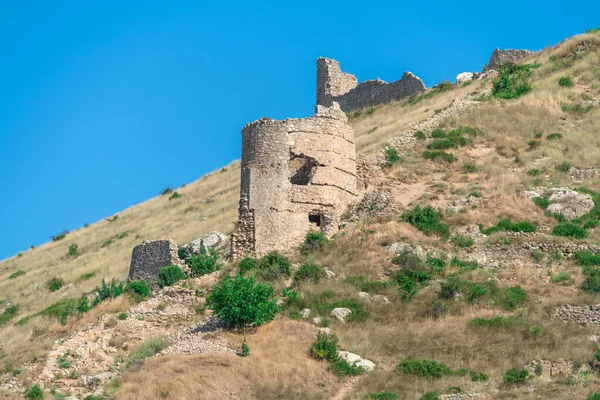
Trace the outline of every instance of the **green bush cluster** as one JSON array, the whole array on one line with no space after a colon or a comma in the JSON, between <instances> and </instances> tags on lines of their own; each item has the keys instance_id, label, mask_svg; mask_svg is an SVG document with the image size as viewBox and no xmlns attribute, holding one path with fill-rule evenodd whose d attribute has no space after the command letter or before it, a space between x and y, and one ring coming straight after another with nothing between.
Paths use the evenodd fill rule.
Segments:
<instances>
[{"instance_id":1,"label":"green bush cluster","mask_svg":"<svg viewBox=\"0 0 600 400\"><path fill-rule=\"evenodd\" d=\"M113 279L110 284L107 284L104 279L103 279L100 287L95 289L95 296L92 305L94 307L106 300L111 299L117 298L122 294L125 288L123 284L118 282Z\"/></svg>"},{"instance_id":2,"label":"green bush cluster","mask_svg":"<svg viewBox=\"0 0 600 400\"><path fill-rule=\"evenodd\" d=\"M587 237L587 231L583 228L573 223L569 222L561 222L553 228L552 234L556 236L571 237L581 239Z\"/></svg>"},{"instance_id":3,"label":"green bush cluster","mask_svg":"<svg viewBox=\"0 0 600 400\"><path fill-rule=\"evenodd\" d=\"M498 76L492 80L492 95L498 98L505 99L515 99L527 93L531 90L530 78L532 74L532 70L538 67L538 64L521 64L521 65L510 62L506 62L500 66Z\"/></svg>"},{"instance_id":4,"label":"green bush cluster","mask_svg":"<svg viewBox=\"0 0 600 400\"><path fill-rule=\"evenodd\" d=\"M575 103L562 103L561 105L561 109L562 111L574 114L580 116L587 113L588 112L592 109L592 106L585 106L581 104Z\"/></svg>"},{"instance_id":5,"label":"green bush cluster","mask_svg":"<svg viewBox=\"0 0 600 400\"><path fill-rule=\"evenodd\" d=\"M452 154L447 153L443 151L435 150L429 150L423 152L423 158L429 160L448 163L452 163L458 160L457 157Z\"/></svg>"},{"instance_id":6,"label":"green bush cluster","mask_svg":"<svg viewBox=\"0 0 600 400\"><path fill-rule=\"evenodd\" d=\"M555 284L562 283L570 283L574 282L572 277L569 273L565 271L562 271L557 274L551 277L551 282Z\"/></svg>"},{"instance_id":7,"label":"green bush cluster","mask_svg":"<svg viewBox=\"0 0 600 400\"><path fill-rule=\"evenodd\" d=\"M255 276L245 277L239 274L234 277L228 277L223 281L215 286L207 298L207 306L211 308L216 316L232 327L241 328L248 326L258 326L271 321L279 310L274 294L274 287L269 284L262 284L257 282Z\"/></svg>"},{"instance_id":8,"label":"green bush cluster","mask_svg":"<svg viewBox=\"0 0 600 400\"><path fill-rule=\"evenodd\" d=\"M459 247L466 248L472 247L475 243L475 242L470 236L462 235L457 235L452 237L450 241L455 245Z\"/></svg>"},{"instance_id":9,"label":"green bush cluster","mask_svg":"<svg viewBox=\"0 0 600 400\"><path fill-rule=\"evenodd\" d=\"M29 400L43 400L44 398L44 393L40 386L36 384L27 389L25 393L25 398Z\"/></svg>"},{"instance_id":10,"label":"green bush cluster","mask_svg":"<svg viewBox=\"0 0 600 400\"><path fill-rule=\"evenodd\" d=\"M521 369L514 367L504 373L504 384L520 384L525 383L529 376L529 371L526 369Z\"/></svg>"},{"instance_id":11,"label":"green bush cluster","mask_svg":"<svg viewBox=\"0 0 600 400\"><path fill-rule=\"evenodd\" d=\"M436 275L442 274L447 264L443 260L435 258L428 258L425 262L415 254L409 251L402 251L392 258L392 262L401 268L393 274L393 278L396 282L398 286L401 299L406 302L410 301L418 292L421 286L426 286L431 279Z\"/></svg>"},{"instance_id":12,"label":"green bush cluster","mask_svg":"<svg viewBox=\"0 0 600 400\"><path fill-rule=\"evenodd\" d=\"M336 335L319 332L315 341L312 343L310 353L312 357L318 360L327 360L330 364L328 370L341 377L348 376L354 376L362 374L364 372L364 368L351 365L347 362L338 356L338 339Z\"/></svg>"},{"instance_id":13,"label":"green bush cluster","mask_svg":"<svg viewBox=\"0 0 600 400\"><path fill-rule=\"evenodd\" d=\"M567 76L563 76L562 78L561 76L558 82L559 86L562 87L570 88L574 86L574 82L573 82L572 78L571 78Z\"/></svg>"},{"instance_id":14,"label":"green bush cluster","mask_svg":"<svg viewBox=\"0 0 600 400\"><path fill-rule=\"evenodd\" d=\"M395 284L394 280L389 279L383 280L372 280L366 277L362 276L349 276L344 279L345 282L350 284L357 288L358 290L371 293L377 293L393 287Z\"/></svg>"},{"instance_id":15,"label":"green bush cluster","mask_svg":"<svg viewBox=\"0 0 600 400\"><path fill-rule=\"evenodd\" d=\"M425 140L426 138L426 136L424 132L419 130L414 133L414 137L420 140Z\"/></svg>"},{"instance_id":16,"label":"green bush cluster","mask_svg":"<svg viewBox=\"0 0 600 400\"><path fill-rule=\"evenodd\" d=\"M161 338L156 338L147 340L135 346L132 350L128 358L126 363L126 367L128 368L137 363L147 358L151 357L162 350L167 346L167 342Z\"/></svg>"},{"instance_id":17,"label":"green bush cluster","mask_svg":"<svg viewBox=\"0 0 600 400\"><path fill-rule=\"evenodd\" d=\"M312 263L305 263L294 273L294 281L298 283L305 280L310 280L315 283L317 283L326 276L326 272L324 268L318 264Z\"/></svg>"},{"instance_id":18,"label":"green bush cluster","mask_svg":"<svg viewBox=\"0 0 600 400\"><path fill-rule=\"evenodd\" d=\"M19 270L11 274L8 278L9 279L16 279L16 278L21 276L25 274L26 272L22 270Z\"/></svg>"},{"instance_id":19,"label":"green bush cluster","mask_svg":"<svg viewBox=\"0 0 600 400\"><path fill-rule=\"evenodd\" d=\"M308 308L315 312L316 315L328 316L334 308L338 308L341 307L350 309L352 312L346 321L351 322L360 322L366 320L370 315L361 302L351 298L339 298L335 292L327 290L322 292L313 292L307 291L302 298L298 298L294 305L295 310L297 311Z\"/></svg>"},{"instance_id":20,"label":"green bush cluster","mask_svg":"<svg viewBox=\"0 0 600 400\"><path fill-rule=\"evenodd\" d=\"M58 277L55 277L48 279L45 284L46 288L52 292L59 290L63 287L65 283L63 279Z\"/></svg>"},{"instance_id":21,"label":"green bush cluster","mask_svg":"<svg viewBox=\"0 0 600 400\"><path fill-rule=\"evenodd\" d=\"M456 275L451 275L444 284L442 284L439 296L444 299L453 299L459 292L468 303L478 303L483 302L508 311L514 310L524 303L527 299L527 294L520 286L516 286L499 288L496 282L491 280L480 283L476 283L466 280L461 279Z\"/></svg>"},{"instance_id":22,"label":"green bush cluster","mask_svg":"<svg viewBox=\"0 0 600 400\"><path fill-rule=\"evenodd\" d=\"M547 135L547 140L559 140L563 138L563 135L560 133L552 133Z\"/></svg>"},{"instance_id":23,"label":"green bush cluster","mask_svg":"<svg viewBox=\"0 0 600 400\"><path fill-rule=\"evenodd\" d=\"M204 275L209 274L216 271L221 269L221 264L219 261L219 254L215 249L211 248L207 250L204 246L201 246L199 253L186 259L185 262L190 268L192 276L195 277Z\"/></svg>"},{"instance_id":24,"label":"green bush cluster","mask_svg":"<svg viewBox=\"0 0 600 400\"><path fill-rule=\"evenodd\" d=\"M173 265L166 266L160 269L157 282L160 287L172 286L173 285L181 280L186 279L186 276L179 266L173 264Z\"/></svg>"},{"instance_id":25,"label":"green bush cluster","mask_svg":"<svg viewBox=\"0 0 600 400\"><path fill-rule=\"evenodd\" d=\"M469 375L473 381L488 381L488 376L482 373L462 368L455 370L442 363L432 360L407 359L397 364L395 369L399 372L410 375L414 375L430 379L438 379L444 376L462 376Z\"/></svg>"},{"instance_id":26,"label":"green bush cluster","mask_svg":"<svg viewBox=\"0 0 600 400\"><path fill-rule=\"evenodd\" d=\"M14 304L10 306L4 309L4 310L0 316L0 326L2 326L9 322L12 319L18 314L20 308L18 305Z\"/></svg>"},{"instance_id":27,"label":"green bush cluster","mask_svg":"<svg viewBox=\"0 0 600 400\"><path fill-rule=\"evenodd\" d=\"M150 287L146 281L142 279L128 282L125 288L125 291L131 294L137 295L143 297L148 297L151 295L151 291Z\"/></svg>"},{"instance_id":28,"label":"green bush cluster","mask_svg":"<svg viewBox=\"0 0 600 400\"><path fill-rule=\"evenodd\" d=\"M313 231L308 233L305 238L304 244L302 246L302 252L306 254L314 251L322 249L328 242L327 238L323 232L318 232Z\"/></svg>"},{"instance_id":29,"label":"green bush cluster","mask_svg":"<svg viewBox=\"0 0 600 400\"><path fill-rule=\"evenodd\" d=\"M472 319L469 323L470 326L476 327L499 328L507 328L524 325L526 323L520 318L516 316L509 316L505 317L499 316L494 317L477 317Z\"/></svg>"},{"instance_id":30,"label":"green bush cluster","mask_svg":"<svg viewBox=\"0 0 600 400\"><path fill-rule=\"evenodd\" d=\"M388 147L385 152L385 157L386 163L389 167L400 162L401 158L397 149L390 147Z\"/></svg>"},{"instance_id":31,"label":"green bush cluster","mask_svg":"<svg viewBox=\"0 0 600 400\"><path fill-rule=\"evenodd\" d=\"M530 222L526 221L522 221L513 223L510 219L503 219L494 226L487 229L483 230L483 234L490 235L496 232L502 231L523 232L527 232L529 233L537 231L537 226Z\"/></svg>"},{"instance_id":32,"label":"green bush cluster","mask_svg":"<svg viewBox=\"0 0 600 400\"><path fill-rule=\"evenodd\" d=\"M405 212L402 216L402 220L409 223L427 235L435 234L440 235L443 239L448 239L450 235L449 226L442 222L442 214L431 206L422 207L417 206L411 210Z\"/></svg>"},{"instance_id":33,"label":"green bush cluster","mask_svg":"<svg viewBox=\"0 0 600 400\"><path fill-rule=\"evenodd\" d=\"M54 242L59 241L65 238L69 233L69 231L67 230L65 230L57 235L55 235L51 236L51 240Z\"/></svg>"},{"instance_id":34,"label":"green bush cluster","mask_svg":"<svg viewBox=\"0 0 600 400\"><path fill-rule=\"evenodd\" d=\"M177 199L182 197L182 195L181 195L176 191L174 191L174 193L173 191L168 199L169 201Z\"/></svg>"},{"instance_id":35,"label":"green bush cluster","mask_svg":"<svg viewBox=\"0 0 600 400\"><path fill-rule=\"evenodd\" d=\"M579 263L583 268L583 273L585 277L581 287L584 291L592 293L600 293L600 254L588 251L584 251L576 254Z\"/></svg>"},{"instance_id":36,"label":"green bush cluster","mask_svg":"<svg viewBox=\"0 0 600 400\"><path fill-rule=\"evenodd\" d=\"M388 392L382 392L378 393L374 393L368 394L365 398L365 399L372 400L401 400L400 396L394 393Z\"/></svg>"},{"instance_id":37,"label":"green bush cluster","mask_svg":"<svg viewBox=\"0 0 600 400\"><path fill-rule=\"evenodd\" d=\"M267 281L274 281L286 277L286 278L291 276L291 263L289 259L276 251L274 251L266 255L259 260L256 260L252 258L245 258L240 263L240 273L244 274L253 271L255 271L256 276Z\"/></svg>"},{"instance_id":38,"label":"green bush cluster","mask_svg":"<svg viewBox=\"0 0 600 400\"><path fill-rule=\"evenodd\" d=\"M68 256L75 257L77 257L79 254L78 245L76 244L71 244L68 249Z\"/></svg>"}]
</instances>

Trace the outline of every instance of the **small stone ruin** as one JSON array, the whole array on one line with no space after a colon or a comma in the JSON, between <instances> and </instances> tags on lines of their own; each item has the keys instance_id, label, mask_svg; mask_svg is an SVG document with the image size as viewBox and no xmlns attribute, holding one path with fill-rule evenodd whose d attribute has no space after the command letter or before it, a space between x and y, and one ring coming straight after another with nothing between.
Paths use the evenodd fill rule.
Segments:
<instances>
[{"instance_id":1,"label":"small stone ruin","mask_svg":"<svg viewBox=\"0 0 600 400\"><path fill-rule=\"evenodd\" d=\"M183 266L183 262L179 257L177 244L172 240L167 239L161 240L145 241L133 248L128 280L134 280L143 279L149 282L156 281L161 268L173 264Z\"/></svg>"},{"instance_id":2,"label":"small stone ruin","mask_svg":"<svg viewBox=\"0 0 600 400\"><path fill-rule=\"evenodd\" d=\"M498 70L501 65L507 62L511 62L516 63L530 56L536 52L528 50L521 50L511 49L501 50L497 47L492 54L488 63L484 68L484 72L491 70Z\"/></svg>"}]
</instances>

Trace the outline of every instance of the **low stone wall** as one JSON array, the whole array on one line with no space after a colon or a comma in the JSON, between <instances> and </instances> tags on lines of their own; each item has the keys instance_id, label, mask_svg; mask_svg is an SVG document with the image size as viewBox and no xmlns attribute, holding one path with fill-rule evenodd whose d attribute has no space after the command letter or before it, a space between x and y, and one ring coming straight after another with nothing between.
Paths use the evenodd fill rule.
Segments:
<instances>
[{"instance_id":1,"label":"low stone wall","mask_svg":"<svg viewBox=\"0 0 600 400\"><path fill-rule=\"evenodd\" d=\"M555 310L553 314L553 318L558 318L566 322L573 323L577 323L581 325L600 325L600 304L592 305L573 306L566 303L565 305Z\"/></svg>"},{"instance_id":2,"label":"low stone wall","mask_svg":"<svg viewBox=\"0 0 600 400\"><path fill-rule=\"evenodd\" d=\"M511 49L501 50L497 47L492 54L487 66L484 67L484 72L491 69L496 70L500 67L499 66L506 62L513 62L515 63L535 53L535 52L528 50L521 50Z\"/></svg>"},{"instance_id":3,"label":"low stone wall","mask_svg":"<svg viewBox=\"0 0 600 400\"><path fill-rule=\"evenodd\" d=\"M156 281L161 268L173 264L182 266L183 264L178 255L178 248L176 243L172 240L165 240L144 241L133 249L129 273L129 280L143 279L149 282Z\"/></svg>"}]
</instances>

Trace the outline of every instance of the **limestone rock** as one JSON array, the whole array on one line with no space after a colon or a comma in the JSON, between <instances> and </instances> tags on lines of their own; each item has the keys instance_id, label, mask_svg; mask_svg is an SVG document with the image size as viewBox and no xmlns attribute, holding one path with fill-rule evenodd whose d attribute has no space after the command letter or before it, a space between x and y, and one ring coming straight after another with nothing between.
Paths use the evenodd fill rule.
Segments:
<instances>
[{"instance_id":1,"label":"limestone rock","mask_svg":"<svg viewBox=\"0 0 600 400\"><path fill-rule=\"evenodd\" d=\"M590 212L594 207L594 203L591 196L589 194L581 193L565 188L550 189L551 196L549 197L550 205L548 208L548 212L563 215L567 220L572 220Z\"/></svg>"},{"instance_id":2,"label":"limestone rock","mask_svg":"<svg viewBox=\"0 0 600 400\"><path fill-rule=\"evenodd\" d=\"M319 325L317 324L321 324L322 320L322 318L320 317L314 317L312 320L313 323Z\"/></svg>"},{"instance_id":3,"label":"limestone rock","mask_svg":"<svg viewBox=\"0 0 600 400\"><path fill-rule=\"evenodd\" d=\"M334 272L329 269L325 269L326 277L328 279L334 279L336 276L335 272Z\"/></svg>"},{"instance_id":4,"label":"limestone rock","mask_svg":"<svg viewBox=\"0 0 600 400\"><path fill-rule=\"evenodd\" d=\"M484 72L488 70L498 70L501 65L507 62L511 62L516 63L529 56L535 53L529 50L521 50L511 49L501 50L497 47L492 54L487 66L484 68Z\"/></svg>"},{"instance_id":5,"label":"limestone rock","mask_svg":"<svg viewBox=\"0 0 600 400\"><path fill-rule=\"evenodd\" d=\"M407 243L393 243L387 247L388 252L394 255L406 251L411 252L417 255L420 259L425 259L427 255L425 250L419 245L414 245Z\"/></svg>"},{"instance_id":6,"label":"limestone rock","mask_svg":"<svg viewBox=\"0 0 600 400\"><path fill-rule=\"evenodd\" d=\"M387 304L391 303L389 299L385 296L381 295L375 295L371 297L375 302L380 302L386 304Z\"/></svg>"},{"instance_id":7,"label":"limestone rock","mask_svg":"<svg viewBox=\"0 0 600 400\"><path fill-rule=\"evenodd\" d=\"M309 318L311 313L311 310L307 308L304 308L300 313L301 317L307 319L305 318Z\"/></svg>"},{"instance_id":8,"label":"limestone rock","mask_svg":"<svg viewBox=\"0 0 600 400\"><path fill-rule=\"evenodd\" d=\"M341 322L345 322L347 318L351 315L352 311L350 309L341 307L339 308L335 308L332 310L330 315L335 318L339 321Z\"/></svg>"},{"instance_id":9,"label":"limestone rock","mask_svg":"<svg viewBox=\"0 0 600 400\"><path fill-rule=\"evenodd\" d=\"M351 221L357 221L367 217L377 217L396 216L402 211L402 206L394 197L390 189L379 189L379 190L368 192L363 198L351 211L352 214Z\"/></svg>"},{"instance_id":10,"label":"limestone rock","mask_svg":"<svg viewBox=\"0 0 600 400\"><path fill-rule=\"evenodd\" d=\"M186 258L199 254L203 247L207 253L210 248L221 249L225 247L229 239L228 236L219 232L214 231L207 234L202 237L182 246L180 250L185 259Z\"/></svg>"},{"instance_id":11,"label":"limestone rock","mask_svg":"<svg viewBox=\"0 0 600 400\"><path fill-rule=\"evenodd\" d=\"M473 79L474 74L471 72L465 72L458 74L456 78L456 83L459 84L467 82L474 80Z\"/></svg>"},{"instance_id":12,"label":"limestone rock","mask_svg":"<svg viewBox=\"0 0 600 400\"><path fill-rule=\"evenodd\" d=\"M350 364L355 366L364 368L367 371L371 371L375 368L375 364L371 361L363 358L356 354L346 351L338 351L338 356Z\"/></svg>"}]
</instances>

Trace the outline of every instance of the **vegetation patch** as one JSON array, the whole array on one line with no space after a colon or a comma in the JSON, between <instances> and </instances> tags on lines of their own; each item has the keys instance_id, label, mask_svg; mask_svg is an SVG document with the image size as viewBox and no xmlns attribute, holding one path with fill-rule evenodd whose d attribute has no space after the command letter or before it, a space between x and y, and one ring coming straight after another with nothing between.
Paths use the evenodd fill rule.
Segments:
<instances>
[{"instance_id":1,"label":"vegetation patch","mask_svg":"<svg viewBox=\"0 0 600 400\"><path fill-rule=\"evenodd\" d=\"M452 82L446 81L442 81L430 90L423 94L416 95L412 96L409 100L409 104L414 105L418 103L423 100L432 98L438 94L449 90L456 86L451 83Z\"/></svg>"},{"instance_id":2,"label":"vegetation patch","mask_svg":"<svg viewBox=\"0 0 600 400\"><path fill-rule=\"evenodd\" d=\"M326 276L326 272L324 268L318 264L312 263L304 263L296 272L294 275L294 282L300 282L305 280L309 280L315 283L317 283Z\"/></svg>"},{"instance_id":3,"label":"vegetation patch","mask_svg":"<svg viewBox=\"0 0 600 400\"><path fill-rule=\"evenodd\" d=\"M274 287L269 284L262 284L257 282L255 276L245 277L239 274L234 277L228 277L223 281L215 286L207 298L207 306L213 310L214 314L230 326L235 328L256 327L271 321L279 310L276 299L274 297Z\"/></svg>"},{"instance_id":4,"label":"vegetation patch","mask_svg":"<svg viewBox=\"0 0 600 400\"><path fill-rule=\"evenodd\" d=\"M142 279L136 280L128 282L125 288L125 291L135 296L139 296L142 298L151 297L151 291L150 287L146 281Z\"/></svg>"},{"instance_id":5,"label":"vegetation patch","mask_svg":"<svg viewBox=\"0 0 600 400\"><path fill-rule=\"evenodd\" d=\"M162 268L160 270L158 278L158 284L160 287L171 286L180 281L186 278L186 276L179 266L173 264Z\"/></svg>"},{"instance_id":6,"label":"vegetation patch","mask_svg":"<svg viewBox=\"0 0 600 400\"><path fill-rule=\"evenodd\" d=\"M304 244L302 246L302 252L306 254L315 251L322 249L328 242L327 238L323 232L314 231L308 233L305 238Z\"/></svg>"},{"instance_id":7,"label":"vegetation patch","mask_svg":"<svg viewBox=\"0 0 600 400\"><path fill-rule=\"evenodd\" d=\"M129 356L127 360L126 367L128 368L137 363L156 354L162 350L167 346L167 342L161 338L151 339L143 342L134 347Z\"/></svg>"},{"instance_id":8,"label":"vegetation patch","mask_svg":"<svg viewBox=\"0 0 600 400\"><path fill-rule=\"evenodd\" d=\"M563 222L556 225L553 229L552 234L556 236L570 237L580 239L587 237L587 231L579 226L573 223L567 222Z\"/></svg>"},{"instance_id":9,"label":"vegetation patch","mask_svg":"<svg viewBox=\"0 0 600 400\"><path fill-rule=\"evenodd\" d=\"M447 300L452 299L458 294L469 303L476 304L484 304L502 309L506 311L511 311L516 309L524 303L527 299L527 295L524 289L519 286L506 287L500 288L494 280L477 283L462 279L455 275L451 275L441 287L440 297Z\"/></svg>"},{"instance_id":10,"label":"vegetation patch","mask_svg":"<svg viewBox=\"0 0 600 400\"><path fill-rule=\"evenodd\" d=\"M560 133L552 133L547 135L547 140L551 140L549 141L555 140L559 140L563 138L563 135Z\"/></svg>"},{"instance_id":11,"label":"vegetation patch","mask_svg":"<svg viewBox=\"0 0 600 400\"><path fill-rule=\"evenodd\" d=\"M286 278L291 276L291 263L289 259L276 251L274 251L266 255L259 260L249 257L245 258L240 261L240 273L245 274L254 270L255 275L263 280L274 281L285 277Z\"/></svg>"},{"instance_id":12,"label":"vegetation patch","mask_svg":"<svg viewBox=\"0 0 600 400\"><path fill-rule=\"evenodd\" d=\"M17 305L12 305L8 307L4 309L4 310L0 316L0 326L2 326L6 324L18 314L20 307Z\"/></svg>"},{"instance_id":13,"label":"vegetation patch","mask_svg":"<svg viewBox=\"0 0 600 400\"><path fill-rule=\"evenodd\" d=\"M406 302L410 301L418 292L421 286L427 286L429 281L436 275L443 273L445 267L445 263L441 264L434 259L429 259L428 262L424 262L414 253L407 251L399 252L392 260L393 263L401 267L397 270L392 278L397 282L401 299Z\"/></svg>"},{"instance_id":14,"label":"vegetation patch","mask_svg":"<svg viewBox=\"0 0 600 400\"><path fill-rule=\"evenodd\" d=\"M335 292L326 290L322 292L307 292L300 298L298 298L294 305L294 309L297 311L306 308L311 309L316 315L329 316L333 309L342 307L350 309L352 312L345 321L352 322L361 322L367 319L370 315L361 302L351 298L344 298L340 299Z\"/></svg>"},{"instance_id":15,"label":"vegetation patch","mask_svg":"<svg viewBox=\"0 0 600 400\"><path fill-rule=\"evenodd\" d=\"M69 231L68 230L64 230L64 231L56 235L51 236L51 240L54 242L59 241L65 238L69 233Z\"/></svg>"},{"instance_id":16,"label":"vegetation patch","mask_svg":"<svg viewBox=\"0 0 600 400\"><path fill-rule=\"evenodd\" d=\"M20 276L25 275L26 272L22 270L19 270L11 274L8 278L9 279L15 279Z\"/></svg>"},{"instance_id":17,"label":"vegetation patch","mask_svg":"<svg viewBox=\"0 0 600 400\"><path fill-rule=\"evenodd\" d=\"M338 339L336 335L319 332L316 339L311 346L310 353L312 357L318 360L324 360L330 363L328 370L333 372L340 377L361 375L365 371L364 368L351 365L347 362L338 356Z\"/></svg>"},{"instance_id":18,"label":"vegetation patch","mask_svg":"<svg viewBox=\"0 0 600 400\"><path fill-rule=\"evenodd\" d=\"M517 64L510 62L506 62L500 66L498 76L492 80L492 95L498 98L505 99L515 99L531 91L530 79L532 74L532 70L540 66L540 64Z\"/></svg>"},{"instance_id":19,"label":"vegetation patch","mask_svg":"<svg viewBox=\"0 0 600 400\"><path fill-rule=\"evenodd\" d=\"M477 372L462 368L455 370L442 363L432 360L407 359L396 365L396 370L399 372L410 375L414 375L430 379L438 379L444 376L461 376L470 375L473 381L488 381L488 376L482 373Z\"/></svg>"},{"instance_id":20,"label":"vegetation patch","mask_svg":"<svg viewBox=\"0 0 600 400\"><path fill-rule=\"evenodd\" d=\"M581 104L575 103L562 103L561 106L561 110L565 112L566 112L580 116L587 113L588 112L592 109L592 106L585 106Z\"/></svg>"},{"instance_id":21,"label":"vegetation patch","mask_svg":"<svg viewBox=\"0 0 600 400\"><path fill-rule=\"evenodd\" d=\"M63 279L58 277L53 277L46 281L45 285L47 289L51 291L52 292L60 290L64 285L65 283Z\"/></svg>"},{"instance_id":22,"label":"vegetation patch","mask_svg":"<svg viewBox=\"0 0 600 400\"><path fill-rule=\"evenodd\" d=\"M514 367L504 373L504 384L522 384L526 382L529 377L529 371L526 369L521 369Z\"/></svg>"},{"instance_id":23,"label":"vegetation patch","mask_svg":"<svg viewBox=\"0 0 600 400\"><path fill-rule=\"evenodd\" d=\"M90 279L94 277L96 273L94 272L87 272L89 273L84 273L79 276L75 281L76 284Z\"/></svg>"},{"instance_id":24,"label":"vegetation patch","mask_svg":"<svg viewBox=\"0 0 600 400\"><path fill-rule=\"evenodd\" d=\"M509 328L518 326L522 326L526 323L522 319L516 316L509 316L507 317L497 316L495 317L477 317L472 319L469 323L469 325L475 327L498 328Z\"/></svg>"},{"instance_id":25,"label":"vegetation patch","mask_svg":"<svg viewBox=\"0 0 600 400\"><path fill-rule=\"evenodd\" d=\"M560 87L569 88L573 87L574 85L573 79L567 76L564 76L559 79L558 84Z\"/></svg>"},{"instance_id":26,"label":"vegetation patch","mask_svg":"<svg viewBox=\"0 0 600 400\"><path fill-rule=\"evenodd\" d=\"M397 149L390 147L388 147L385 152L385 158L386 164L387 166L391 166L400 162L401 158Z\"/></svg>"},{"instance_id":27,"label":"vegetation patch","mask_svg":"<svg viewBox=\"0 0 600 400\"><path fill-rule=\"evenodd\" d=\"M202 245L198 254L189 258L184 261L190 268L193 277L209 274L216 271L221 269L221 264L219 261L219 254L214 248L207 249Z\"/></svg>"},{"instance_id":28,"label":"vegetation patch","mask_svg":"<svg viewBox=\"0 0 600 400\"><path fill-rule=\"evenodd\" d=\"M384 280L372 280L366 277L362 276L349 276L344 279L344 281L352 285L361 291L371 293L377 293L388 289L396 285L395 281L390 279Z\"/></svg>"},{"instance_id":29,"label":"vegetation patch","mask_svg":"<svg viewBox=\"0 0 600 400\"><path fill-rule=\"evenodd\" d=\"M537 226L532 223L527 221L513 222L509 219L502 219L497 225L484 230L482 233L489 235L501 231L524 232L531 233L537 231Z\"/></svg>"},{"instance_id":30,"label":"vegetation patch","mask_svg":"<svg viewBox=\"0 0 600 400\"><path fill-rule=\"evenodd\" d=\"M427 235L436 234L445 239L449 239L450 233L448 225L442 222L442 216L439 211L430 206L422 207L418 206L413 209L406 212L402 215L402 220L409 223Z\"/></svg>"},{"instance_id":31,"label":"vegetation patch","mask_svg":"<svg viewBox=\"0 0 600 400\"><path fill-rule=\"evenodd\" d=\"M435 151L431 150L433 151L424 151L422 156L426 159L438 162L451 163L452 163L458 160L457 157L451 154L447 153L443 151Z\"/></svg>"},{"instance_id":32,"label":"vegetation patch","mask_svg":"<svg viewBox=\"0 0 600 400\"><path fill-rule=\"evenodd\" d=\"M470 236L462 235L456 235L451 238L451 243L459 247L466 248L472 247L475 243L475 242Z\"/></svg>"}]
</instances>

